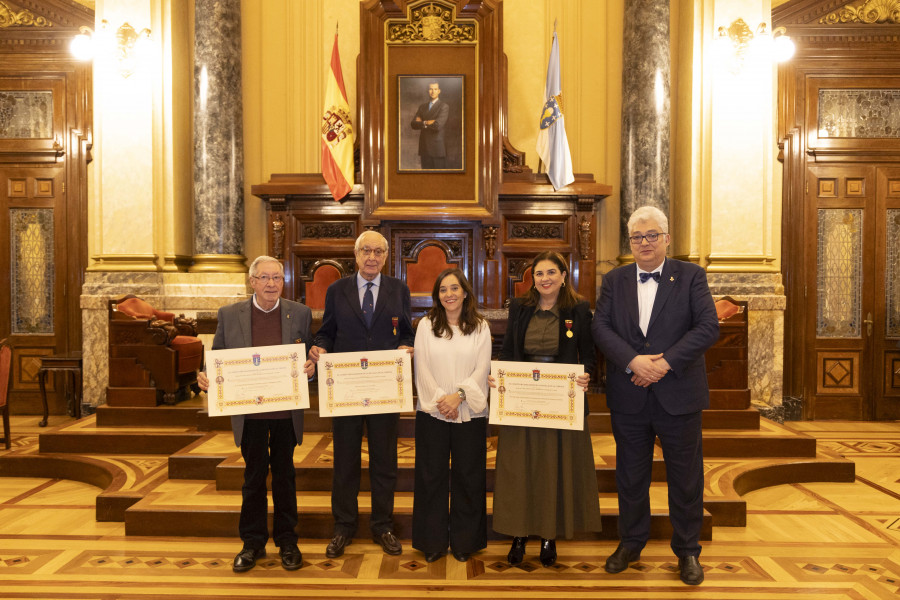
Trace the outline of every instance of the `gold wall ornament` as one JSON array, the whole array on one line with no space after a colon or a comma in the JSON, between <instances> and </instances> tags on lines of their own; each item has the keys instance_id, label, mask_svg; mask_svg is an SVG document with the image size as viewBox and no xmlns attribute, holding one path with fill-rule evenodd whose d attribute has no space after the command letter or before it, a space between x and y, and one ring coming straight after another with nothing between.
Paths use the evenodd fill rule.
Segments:
<instances>
[{"instance_id":1,"label":"gold wall ornament","mask_svg":"<svg viewBox=\"0 0 900 600\"><path fill-rule=\"evenodd\" d=\"M900 24L900 0L864 0L855 7L849 4L838 10L828 14L820 19L819 23L830 25L844 23L889 24Z\"/></svg>"},{"instance_id":2,"label":"gold wall ornament","mask_svg":"<svg viewBox=\"0 0 900 600\"><path fill-rule=\"evenodd\" d=\"M28 27L53 27L52 22L41 16L37 16L30 11L24 9L20 12L16 12L6 3L0 0L0 28L17 26Z\"/></svg>"},{"instance_id":3,"label":"gold wall ornament","mask_svg":"<svg viewBox=\"0 0 900 600\"><path fill-rule=\"evenodd\" d=\"M460 44L476 42L477 30L475 23L466 21L455 22L455 6L438 0L425 0L416 4L410 5L408 9L408 19L403 21L395 20L389 20L385 22L387 43L455 43Z\"/></svg>"}]
</instances>

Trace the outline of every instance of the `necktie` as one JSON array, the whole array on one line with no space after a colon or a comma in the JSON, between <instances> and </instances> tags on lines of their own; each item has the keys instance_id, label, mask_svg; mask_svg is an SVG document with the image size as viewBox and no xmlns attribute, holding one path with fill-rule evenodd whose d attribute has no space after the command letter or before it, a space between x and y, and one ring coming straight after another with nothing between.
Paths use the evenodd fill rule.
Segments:
<instances>
[{"instance_id":1,"label":"necktie","mask_svg":"<svg viewBox=\"0 0 900 600\"><path fill-rule=\"evenodd\" d=\"M660 276L660 272L645 273L643 272L639 274L641 284L647 282L651 277L654 281L659 282Z\"/></svg>"},{"instance_id":2,"label":"necktie","mask_svg":"<svg viewBox=\"0 0 900 600\"><path fill-rule=\"evenodd\" d=\"M362 310L365 320L368 329L371 327L372 319L374 308L374 297L371 289L374 284L371 281L366 284L366 290L363 297Z\"/></svg>"}]
</instances>

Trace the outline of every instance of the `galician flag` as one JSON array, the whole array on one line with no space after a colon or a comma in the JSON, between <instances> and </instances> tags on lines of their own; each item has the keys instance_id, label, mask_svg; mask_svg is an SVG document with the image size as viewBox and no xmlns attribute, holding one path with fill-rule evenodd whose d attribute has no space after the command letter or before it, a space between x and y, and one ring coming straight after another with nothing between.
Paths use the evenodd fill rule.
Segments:
<instances>
[{"instance_id":1,"label":"galician flag","mask_svg":"<svg viewBox=\"0 0 900 600\"><path fill-rule=\"evenodd\" d=\"M545 101L542 111L536 149L545 167L555 191L574 181L572 162L565 129L564 117L561 110L561 91L558 41L556 32L554 32L551 52L548 66L544 97Z\"/></svg>"},{"instance_id":2,"label":"galician flag","mask_svg":"<svg viewBox=\"0 0 900 600\"><path fill-rule=\"evenodd\" d=\"M339 56L338 37L336 32L329 72L327 78L321 134L322 144L322 174L336 202L348 194L354 182L354 165L353 156L355 136L350 117L350 109L345 88Z\"/></svg>"}]
</instances>

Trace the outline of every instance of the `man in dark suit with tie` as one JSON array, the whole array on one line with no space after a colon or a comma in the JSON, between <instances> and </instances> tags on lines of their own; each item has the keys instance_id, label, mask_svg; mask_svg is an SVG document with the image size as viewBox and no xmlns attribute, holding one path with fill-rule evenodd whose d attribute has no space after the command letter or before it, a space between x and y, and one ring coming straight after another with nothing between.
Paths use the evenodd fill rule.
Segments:
<instances>
[{"instance_id":1,"label":"man in dark suit with tie","mask_svg":"<svg viewBox=\"0 0 900 600\"><path fill-rule=\"evenodd\" d=\"M619 511L619 546L605 563L605 571L618 574L638 559L650 533L650 508L649 493L655 437L659 437L666 465L670 518L673 529L671 547L678 558L681 581L695 586L705 577L699 562L704 483L701 420L702 410L710 406L704 352L718 340L718 320L704 269L694 264L666 258L669 241L668 219L658 208L645 206L634 211L628 222L629 237L636 264L621 266L605 274L592 325L594 339L606 359L606 394L616 446L616 477Z\"/></svg>"},{"instance_id":2,"label":"man in dark suit with tie","mask_svg":"<svg viewBox=\"0 0 900 600\"><path fill-rule=\"evenodd\" d=\"M411 352L415 336L410 317L410 292L405 283L381 273L387 257L388 247L386 239L377 231L366 231L356 239L355 250L358 272L333 283L327 288L323 320L308 358L315 363L325 352L350 352L407 349ZM400 555L403 547L393 532L392 514L397 474L397 436L399 412L361 416L345 416L332 418L334 457L333 466L332 511L335 522L334 535L326 549L326 556L331 559L342 555L346 546L350 544L358 526L358 499L361 469L361 447L364 423L368 442L372 509L370 527L373 539L389 555Z\"/></svg>"},{"instance_id":3,"label":"man in dark suit with tie","mask_svg":"<svg viewBox=\"0 0 900 600\"><path fill-rule=\"evenodd\" d=\"M446 169L446 148L444 132L449 116L449 105L438 98L441 92L438 82L430 82L428 89L429 101L420 105L411 124L412 129L419 130L419 152L422 169Z\"/></svg>"},{"instance_id":4,"label":"man in dark suit with tie","mask_svg":"<svg viewBox=\"0 0 900 600\"><path fill-rule=\"evenodd\" d=\"M267 477L271 466L273 509L273 540L279 548L283 567L288 570L300 569L303 558L297 545L298 515L293 457L294 447L303 441L303 409L231 416L235 444L240 447L245 464L239 530L244 546L233 562L234 572L244 572L254 567L258 559L266 555L265 546L268 539L267 520ZM278 260L265 255L254 260L249 269L250 285L254 292L251 298L219 309L216 329L212 350L301 343L310 344L311 310L305 305L281 298L284 282L283 264ZM198 384L205 391L210 383L206 373L199 373ZM309 377L313 372L313 365L308 361L304 368Z\"/></svg>"}]
</instances>

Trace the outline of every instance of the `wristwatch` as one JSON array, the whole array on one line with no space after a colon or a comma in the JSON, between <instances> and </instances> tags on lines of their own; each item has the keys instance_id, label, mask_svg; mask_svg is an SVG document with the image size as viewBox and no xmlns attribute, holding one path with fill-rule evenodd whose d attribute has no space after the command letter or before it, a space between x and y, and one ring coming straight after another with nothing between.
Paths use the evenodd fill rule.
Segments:
<instances>
[{"instance_id":1,"label":"wristwatch","mask_svg":"<svg viewBox=\"0 0 900 600\"><path fill-rule=\"evenodd\" d=\"M457 394L461 401L465 401L466 399L466 395L465 391L461 388L457 388Z\"/></svg>"}]
</instances>

